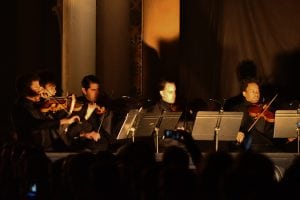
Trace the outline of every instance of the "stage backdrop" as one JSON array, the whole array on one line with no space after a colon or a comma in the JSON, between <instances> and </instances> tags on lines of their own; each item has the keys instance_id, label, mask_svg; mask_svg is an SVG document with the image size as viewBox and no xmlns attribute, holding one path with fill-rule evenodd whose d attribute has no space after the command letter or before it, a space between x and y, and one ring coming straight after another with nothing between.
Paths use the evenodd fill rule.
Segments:
<instances>
[{"instance_id":1,"label":"stage backdrop","mask_svg":"<svg viewBox=\"0 0 300 200\"><path fill-rule=\"evenodd\" d=\"M300 98L299 88L300 52L300 0L206 0L154 1L147 11L151 22L148 29L153 31L152 36L159 35L159 39L153 43L146 39L143 44L143 66L139 66L136 71L132 73L131 47L130 24L130 8L137 0L128 1L122 0L87 0L85 4L77 8L77 12L70 15L72 23L80 22L82 26L75 25L69 35L62 36L62 16L56 7L58 0L41 1L37 0L11 0L3 2L3 6L8 12L1 13L3 29L2 34L4 54L2 61L2 80L4 99L4 106L1 120L2 137L9 131L8 125L10 108L15 98L14 83L16 76L26 72L33 71L43 68L49 68L56 73L60 85L64 86L64 91L78 90L80 80L85 73L97 73L109 95L115 98L130 93L132 87L136 92L150 98L156 94L154 87L159 76L170 76L177 81L179 97L188 99L201 98L226 98L239 93L239 88L236 73L237 64L243 59L250 59L257 63L258 69L258 75L264 83L272 86L271 88L290 99ZM69 45L69 58L74 60L67 63L73 70L68 72L62 55L66 55L62 46L64 37L73 43ZM179 36L165 37L179 28ZM170 27L164 32L167 25L175 25ZM166 25L162 28L158 24ZM153 11L155 17L151 17ZM76 3L82 2L72 0ZM177 6L179 2L179 12ZM68 86L72 82L76 83Z\"/></svg>"},{"instance_id":2,"label":"stage backdrop","mask_svg":"<svg viewBox=\"0 0 300 200\"><path fill-rule=\"evenodd\" d=\"M293 98L299 98L300 94L296 92L299 84L297 80L300 69L300 56L299 52L300 42L300 26L298 25L300 18L300 2L296 0L226 0L222 1L216 0L201 0L197 1L189 0L183 0L181 4L182 13L181 17L181 49L183 57L181 78L179 82L183 82L182 89L188 91L187 96L210 98L210 97L227 98L238 93L239 89L236 73L236 69L239 62L246 59L254 61L257 65L258 74L264 85L270 85L281 94Z\"/></svg>"},{"instance_id":3,"label":"stage backdrop","mask_svg":"<svg viewBox=\"0 0 300 200\"><path fill-rule=\"evenodd\" d=\"M88 1L81 5L78 1L68 0L63 2L74 2L68 9L75 15L63 18L63 24L70 24L71 32L64 32L63 36L63 53L62 66L63 78L62 83L66 90L76 91L81 77L87 73L96 73L101 80L104 88L111 97L117 98L123 95L140 95L151 98L157 96L157 83L160 78L170 78L175 80L178 85L178 97L190 100L197 98L207 99L212 98L227 98L240 92L236 71L238 63L243 60L253 60L257 65L258 76L264 85L269 85L273 90L290 97L294 95L298 98L299 94L294 93L297 83L295 74L299 74L299 67L296 67L299 62L298 50L300 41L300 28L297 23L300 18L300 2L293 0L279 0L274 2L270 0L243 0L239 1L233 0L220 1L216 0L167 0L163 1L149 0L133 0L128 2L117 0ZM132 36L132 31L141 34L141 43L136 34ZM138 13L132 19L130 12ZM141 23L137 21L137 16L141 17ZM74 1L78 6L77 12ZM140 8L142 15L138 14ZM92 2L88 8L88 2ZM67 52L64 47L68 47Z\"/></svg>"}]
</instances>

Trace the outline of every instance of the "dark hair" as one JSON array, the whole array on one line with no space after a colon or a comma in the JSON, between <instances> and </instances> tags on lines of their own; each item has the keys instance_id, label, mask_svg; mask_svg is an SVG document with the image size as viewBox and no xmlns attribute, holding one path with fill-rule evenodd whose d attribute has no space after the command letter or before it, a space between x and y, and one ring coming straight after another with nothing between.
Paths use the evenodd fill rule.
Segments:
<instances>
[{"instance_id":1,"label":"dark hair","mask_svg":"<svg viewBox=\"0 0 300 200\"><path fill-rule=\"evenodd\" d=\"M257 67L253 60L244 60L240 62L237 67L237 77L240 82L246 79L253 79L257 78Z\"/></svg>"},{"instance_id":2,"label":"dark hair","mask_svg":"<svg viewBox=\"0 0 300 200\"><path fill-rule=\"evenodd\" d=\"M248 86L248 84L252 83L256 83L259 87L260 85L257 79L251 78L249 79L245 79L241 81L241 89L240 87L241 92L245 91Z\"/></svg>"},{"instance_id":3,"label":"dark hair","mask_svg":"<svg viewBox=\"0 0 300 200\"><path fill-rule=\"evenodd\" d=\"M36 74L32 74L32 73L30 74L25 74L18 77L16 81L16 91L20 98L21 97L25 97L27 96L32 97L37 95L37 93L31 89L31 85L33 81L39 81L39 76Z\"/></svg>"},{"instance_id":4,"label":"dark hair","mask_svg":"<svg viewBox=\"0 0 300 200\"><path fill-rule=\"evenodd\" d=\"M89 88L91 83L95 83L100 84L100 82L98 78L94 75L88 75L84 77L81 82L81 86L86 89L87 89Z\"/></svg>"},{"instance_id":5,"label":"dark hair","mask_svg":"<svg viewBox=\"0 0 300 200\"><path fill-rule=\"evenodd\" d=\"M44 87L45 85L50 83L51 84L57 85L56 84L56 82L54 74L48 70L42 70L38 72L38 75L40 79L40 85Z\"/></svg>"},{"instance_id":6,"label":"dark hair","mask_svg":"<svg viewBox=\"0 0 300 200\"><path fill-rule=\"evenodd\" d=\"M168 79L161 79L161 81L159 83L158 87L159 91L164 90L165 87L167 83L171 83L175 84L175 81Z\"/></svg>"}]
</instances>

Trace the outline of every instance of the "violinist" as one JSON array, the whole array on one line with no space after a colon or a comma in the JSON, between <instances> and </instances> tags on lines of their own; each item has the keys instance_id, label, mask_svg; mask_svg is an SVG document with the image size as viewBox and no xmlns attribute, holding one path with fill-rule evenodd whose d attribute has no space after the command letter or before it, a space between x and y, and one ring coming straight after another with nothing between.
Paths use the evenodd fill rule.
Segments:
<instances>
[{"instance_id":1,"label":"violinist","mask_svg":"<svg viewBox=\"0 0 300 200\"><path fill-rule=\"evenodd\" d=\"M57 97L56 94L57 94L56 85L55 79L52 73L46 70L42 70L38 74L40 78L40 84L42 88L41 95L41 104L40 109L42 113L55 115L59 118L66 117L64 116L69 116L72 114L73 110L80 110L82 106L81 104L77 103L76 102L76 98L74 94L64 97Z\"/></svg>"},{"instance_id":2,"label":"violinist","mask_svg":"<svg viewBox=\"0 0 300 200\"><path fill-rule=\"evenodd\" d=\"M152 109L151 112L157 113L161 113L163 111L167 111L169 112L176 111L175 100L176 102L176 87L175 82L168 80L162 80L159 84L159 94L161 98L160 99Z\"/></svg>"},{"instance_id":3,"label":"violinist","mask_svg":"<svg viewBox=\"0 0 300 200\"><path fill-rule=\"evenodd\" d=\"M105 106L100 103L100 83L97 77L93 75L87 75L82 79L81 83L82 89L82 96L78 97L77 101L83 104L81 111L73 111L80 116L82 123L70 126L68 131L68 135L73 139L74 144L74 148L79 148L89 149L93 152L95 152L107 150L108 147L112 138L111 124L112 114Z\"/></svg>"},{"instance_id":4,"label":"violinist","mask_svg":"<svg viewBox=\"0 0 300 200\"><path fill-rule=\"evenodd\" d=\"M40 84L42 89L41 92L41 99L39 107L44 116L50 119L55 119L59 120L66 117L69 117L72 113L75 107L76 102L76 98L74 94L70 96L64 97L56 97L57 92L55 79L53 73L47 70L43 70L38 72L40 79ZM54 145L56 150L67 151L70 145L70 142L67 136L68 125L62 125L57 129L51 131L51 135L53 139L53 147Z\"/></svg>"},{"instance_id":5,"label":"violinist","mask_svg":"<svg viewBox=\"0 0 300 200\"><path fill-rule=\"evenodd\" d=\"M11 114L12 122L17 134L17 141L27 146L33 147L42 148L46 151L52 151L56 150L53 145L53 138L51 132L58 129L62 125L72 124L73 123L80 120L78 116L74 116L69 118L51 119L45 116L39 109L39 105L41 98L42 87L41 87L39 82L40 80L38 75L34 74L26 74L21 76L17 79L16 86L17 92L19 97L15 103Z\"/></svg>"},{"instance_id":6,"label":"violinist","mask_svg":"<svg viewBox=\"0 0 300 200\"><path fill-rule=\"evenodd\" d=\"M270 110L270 105L259 105L260 97L260 90L258 82L254 79L247 80L243 80L241 88L243 97L244 97L244 101L232 107L232 111L238 111L244 113L240 129L237 135L236 139L239 144L241 144L244 150L267 151L274 151L273 137L274 119L274 114Z\"/></svg>"}]
</instances>

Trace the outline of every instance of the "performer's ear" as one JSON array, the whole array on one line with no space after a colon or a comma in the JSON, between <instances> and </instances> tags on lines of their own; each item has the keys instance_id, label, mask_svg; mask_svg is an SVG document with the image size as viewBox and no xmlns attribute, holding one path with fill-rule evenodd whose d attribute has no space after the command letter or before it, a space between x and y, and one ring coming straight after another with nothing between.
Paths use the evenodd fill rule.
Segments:
<instances>
[{"instance_id":1,"label":"performer's ear","mask_svg":"<svg viewBox=\"0 0 300 200\"><path fill-rule=\"evenodd\" d=\"M246 96L246 92L244 90L242 93L244 97Z\"/></svg>"},{"instance_id":2,"label":"performer's ear","mask_svg":"<svg viewBox=\"0 0 300 200\"><path fill-rule=\"evenodd\" d=\"M162 90L159 92L161 97L165 96L164 95L163 91Z\"/></svg>"},{"instance_id":3,"label":"performer's ear","mask_svg":"<svg viewBox=\"0 0 300 200\"><path fill-rule=\"evenodd\" d=\"M86 95L87 93L85 88L83 88L81 89L83 94Z\"/></svg>"}]
</instances>

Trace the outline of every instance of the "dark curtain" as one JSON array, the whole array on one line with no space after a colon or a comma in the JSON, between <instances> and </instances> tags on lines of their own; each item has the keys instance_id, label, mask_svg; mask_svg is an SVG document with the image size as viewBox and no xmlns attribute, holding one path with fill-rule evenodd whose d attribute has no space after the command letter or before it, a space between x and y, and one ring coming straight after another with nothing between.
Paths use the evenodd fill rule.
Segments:
<instances>
[{"instance_id":1,"label":"dark curtain","mask_svg":"<svg viewBox=\"0 0 300 200\"><path fill-rule=\"evenodd\" d=\"M2 38L1 42L2 52L0 73L1 75L0 81L2 86L2 97L3 108L0 117L0 144L10 139L10 133L13 132L10 117L11 109L16 98L15 83L17 76L26 73L34 72L43 69L48 69L54 73L57 79L58 87L59 89L60 83L61 68L60 33L57 16L53 9L56 4L56 0L46 0L48 1L32 0L23 1L19 0L3 1L3 11L0 16L2 28L1 34Z\"/></svg>"},{"instance_id":2,"label":"dark curtain","mask_svg":"<svg viewBox=\"0 0 300 200\"><path fill-rule=\"evenodd\" d=\"M235 75L235 69L239 61L246 59L251 59L257 64L258 74L261 78L264 84L271 84L281 89L283 84L290 84L286 82L292 81L292 76L288 75L288 71L285 75L282 72L291 70L290 67L294 59L297 60L297 53L300 43L300 28L299 24L300 14L300 2L295 0L244 0L240 1L234 0L224 0L223 16L220 20L220 24L222 31L222 38L221 42L222 50L220 73L220 80L221 96L229 96L238 92L238 83ZM291 89L296 89L297 85L291 84ZM283 62L279 63L279 58ZM293 71L290 75L297 72ZM299 66L297 70L299 75ZM282 77L287 75L288 77Z\"/></svg>"},{"instance_id":3,"label":"dark curtain","mask_svg":"<svg viewBox=\"0 0 300 200\"><path fill-rule=\"evenodd\" d=\"M300 98L296 91L299 84L297 80L297 75L300 69L299 62L300 54L299 50L300 46L300 26L298 25L300 17L300 1L294 0L200 0L182 0L181 5L181 44L182 58L180 71L175 73L180 73L180 89L184 91L185 95L190 98L227 98L239 93L239 84L237 78L236 69L239 62L246 59L254 61L257 65L258 76L264 85L272 85L274 90L278 90L281 94L289 96L292 98Z\"/></svg>"}]
</instances>

